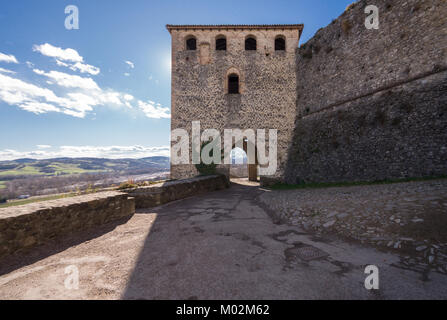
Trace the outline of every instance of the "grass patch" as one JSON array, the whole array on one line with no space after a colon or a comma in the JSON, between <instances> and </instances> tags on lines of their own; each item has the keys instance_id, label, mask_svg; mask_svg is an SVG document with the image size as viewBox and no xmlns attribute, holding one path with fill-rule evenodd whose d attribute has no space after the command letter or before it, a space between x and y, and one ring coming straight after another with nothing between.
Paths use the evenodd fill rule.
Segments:
<instances>
[{"instance_id":1,"label":"grass patch","mask_svg":"<svg viewBox=\"0 0 447 320\"><path fill-rule=\"evenodd\" d=\"M349 182L325 183L314 183L292 184L288 184L278 183L273 185L267 188L274 190L282 190L305 189L314 189L323 188L338 187L355 186L372 185L389 184L406 182L419 181L425 181L441 179L447 179L447 175L443 175L441 176L413 178L393 179L385 180L369 181Z\"/></svg>"},{"instance_id":2,"label":"grass patch","mask_svg":"<svg viewBox=\"0 0 447 320\"><path fill-rule=\"evenodd\" d=\"M42 174L39 169L33 166L28 166L28 165L17 169L4 171L0 172L0 176L11 176L30 175L38 175Z\"/></svg>"},{"instance_id":3,"label":"grass patch","mask_svg":"<svg viewBox=\"0 0 447 320\"><path fill-rule=\"evenodd\" d=\"M55 172L54 173L55 175L68 174L73 174L92 173L104 172L108 170L100 170L102 169L95 170L91 170L83 169L79 167L79 164L72 164L60 163L56 162L48 166L49 167L54 168Z\"/></svg>"},{"instance_id":4,"label":"grass patch","mask_svg":"<svg viewBox=\"0 0 447 320\"><path fill-rule=\"evenodd\" d=\"M14 169L2 171L0 173L0 177L3 176L48 176L67 175L89 173L97 173L110 171L105 169L84 169L79 167L79 164L71 164L56 162L54 162L44 167L41 167L36 165L28 164L30 165L19 166ZM52 169L49 173L46 169Z\"/></svg>"},{"instance_id":5,"label":"grass patch","mask_svg":"<svg viewBox=\"0 0 447 320\"><path fill-rule=\"evenodd\" d=\"M6 188L6 184L5 181L0 181L0 189L2 189Z\"/></svg>"},{"instance_id":6,"label":"grass patch","mask_svg":"<svg viewBox=\"0 0 447 320\"><path fill-rule=\"evenodd\" d=\"M21 200L17 200L1 204L0 203L0 208L5 208L10 207L23 205L31 203L53 200L77 196L79 194L73 193L69 194L55 195L51 196L38 198L33 198Z\"/></svg>"}]
</instances>

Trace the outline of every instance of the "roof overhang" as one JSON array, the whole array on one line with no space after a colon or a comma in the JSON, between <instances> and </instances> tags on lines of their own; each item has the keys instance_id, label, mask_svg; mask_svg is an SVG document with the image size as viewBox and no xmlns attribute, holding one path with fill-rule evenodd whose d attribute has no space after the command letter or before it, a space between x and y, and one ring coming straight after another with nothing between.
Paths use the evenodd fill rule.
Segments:
<instances>
[{"instance_id":1,"label":"roof overhang","mask_svg":"<svg viewBox=\"0 0 447 320\"><path fill-rule=\"evenodd\" d=\"M284 24L262 25L173 25L167 24L166 26L167 30L171 33L171 31L176 30L190 30L194 31L205 30L296 30L299 32L299 36L301 36L304 26L303 24Z\"/></svg>"}]
</instances>

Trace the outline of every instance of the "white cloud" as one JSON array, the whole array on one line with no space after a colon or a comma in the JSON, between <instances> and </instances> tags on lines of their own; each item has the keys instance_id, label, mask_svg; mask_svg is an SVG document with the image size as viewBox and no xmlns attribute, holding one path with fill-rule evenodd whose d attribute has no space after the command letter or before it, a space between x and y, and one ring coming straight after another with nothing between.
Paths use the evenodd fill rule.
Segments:
<instances>
[{"instance_id":1,"label":"white cloud","mask_svg":"<svg viewBox=\"0 0 447 320\"><path fill-rule=\"evenodd\" d=\"M65 98L57 96L52 90L40 87L21 80L0 74L0 99L10 105L15 105L24 110L38 114L52 112L62 112L68 115L79 117L84 117L86 112L87 111L91 110L91 106L82 104L82 101L76 100L72 98Z\"/></svg>"},{"instance_id":2,"label":"white cloud","mask_svg":"<svg viewBox=\"0 0 447 320\"><path fill-rule=\"evenodd\" d=\"M58 85L57 94L51 89L30 83L8 75L15 72L0 67L0 100L10 105L14 105L24 110L38 114L53 112L59 112L71 116L83 118L97 106L124 107L137 110L149 118L170 118L169 108L164 108L152 101L146 102L135 99L132 95L115 91L111 89L102 89L92 78L79 76L53 70L47 72L34 67L33 63L26 61L27 67L33 67L33 72L46 78L44 82L48 85ZM40 52L46 56L53 57L58 65L88 73L100 73L98 68L82 63L83 59L76 50L57 48L47 43L39 46L34 46L34 50ZM78 61L73 64L67 61Z\"/></svg>"},{"instance_id":3,"label":"white cloud","mask_svg":"<svg viewBox=\"0 0 447 320\"><path fill-rule=\"evenodd\" d=\"M131 69L134 69L135 66L133 62L129 61L125 60L127 61L123 61L127 64L128 64Z\"/></svg>"},{"instance_id":4,"label":"white cloud","mask_svg":"<svg viewBox=\"0 0 447 320\"><path fill-rule=\"evenodd\" d=\"M18 64L18 62L14 55L8 55L0 52L0 60L1 62L12 63Z\"/></svg>"},{"instance_id":5,"label":"white cloud","mask_svg":"<svg viewBox=\"0 0 447 320\"><path fill-rule=\"evenodd\" d=\"M78 70L82 73L88 73L92 75L96 75L100 73L100 68L88 64L84 64L82 63L78 62L73 65L72 64L69 68L74 71Z\"/></svg>"},{"instance_id":6,"label":"white cloud","mask_svg":"<svg viewBox=\"0 0 447 320\"><path fill-rule=\"evenodd\" d=\"M20 107L24 110L38 114L52 112L60 112L60 109L55 106L51 104L39 102L35 102L33 101L31 102L25 102L20 105Z\"/></svg>"},{"instance_id":7,"label":"white cloud","mask_svg":"<svg viewBox=\"0 0 447 320\"><path fill-rule=\"evenodd\" d=\"M50 45L52 44L44 43L46 44L38 45L34 45L33 47L33 51L35 51L39 52L43 55L50 57L51 57L64 61L79 62L83 62L83 57L79 55L79 53L75 50L70 48L64 49L57 47Z\"/></svg>"},{"instance_id":8,"label":"white cloud","mask_svg":"<svg viewBox=\"0 0 447 320\"><path fill-rule=\"evenodd\" d=\"M69 67L71 66L67 63L61 61L57 59L56 60L56 64L59 66Z\"/></svg>"},{"instance_id":9,"label":"white cloud","mask_svg":"<svg viewBox=\"0 0 447 320\"><path fill-rule=\"evenodd\" d=\"M26 61L26 65L30 68L32 68L30 69L34 68L34 64L32 62L28 61Z\"/></svg>"},{"instance_id":10,"label":"white cloud","mask_svg":"<svg viewBox=\"0 0 447 320\"><path fill-rule=\"evenodd\" d=\"M34 45L33 48L34 51L39 52L43 55L55 58L57 65L67 67L74 71L79 71L82 73L88 73L94 75L100 74L100 68L84 63L84 59L79 54L76 50L70 48L64 49L57 47L51 45L51 44L46 43L42 45ZM67 63L67 61L71 63Z\"/></svg>"},{"instance_id":11,"label":"white cloud","mask_svg":"<svg viewBox=\"0 0 447 320\"><path fill-rule=\"evenodd\" d=\"M75 88L100 90L100 89L96 82L90 78L85 78L75 75L71 75L66 73L55 71L51 71L47 73L41 70L37 69L32 70L37 74L45 76L51 79L60 86L70 88Z\"/></svg>"},{"instance_id":12,"label":"white cloud","mask_svg":"<svg viewBox=\"0 0 447 320\"><path fill-rule=\"evenodd\" d=\"M14 74L17 73L11 70L5 69L0 67L0 73L5 73Z\"/></svg>"},{"instance_id":13,"label":"white cloud","mask_svg":"<svg viewBox=\"0 0 447 320\"><path fill-rule=\"evenodd\" d=\"M42 88L15 78L0 74L0 99L9 104L17 104L21 108L21 104L33 102L36 102L36 99L42 99L48 102L56 102L60 99L54 94L54 92L48 89Z\"/></svg>"},{"instance_id":14,"label":"white cloud","mask_svg":"<svg viewBox=\"0 0 447 320\"><path fill-rule=\"evenodd\" d=\"M146 147L137 145L133 146L62 146L53 150L45 150L52 147L51 146L43 145L39 145L37 150L27 151L19 151L8 149L0 150L0 161L11 160L22 158L26 158L43 159L63 157L81 157L104 158L118 159L129 158L134 158L132 159L154 156L169 156L170 152L169 146L153 147Z\"/></svg>"},{"instance_id":15,"label":"white cloud","mask_svg":"<svg viewBox=\"0 0 447 320\"><path fill-rule=\"evenodd\" d=\"M51 145L37 145L35 146L39 149L46 149L51 148Z\"/></svg>"},{"instance_id":16,"label":"white cloud","mask_svg":"<svg viewBox=\"0 0 447 320\"><path fill-rule=\"evenodd\" d=\"M155 104L154 102L150 101L146 103L142 101L138 101L138 106L144 113L148 118L154 118L158 119L163 118L170 118L171 116L169 110L169 108L164 108L159 104Z\"/></svg>"},{"instance_id":17,"label":"white cloud","mask_svg":"<svg viewBox=\"0 0 447 320\"><path fill-rule=\"evenodd\" d=\"M55 71L45 72L34 68L34 73L44 76L49 77L53 83L65 88L74 89L78 91L67 92L65 97L57 96L52 90L34 85L15 78L0 74L0 99L11 105L15 105L24 110L38 114L50 112L61 112L67 115L82 118L89 112L93 111L93 107L102 105L113 106L125 106L132 109L130 102L135 99L132 95L111 90L103 90L91 78L84 78ZM160 116L152 116L152 118L160 118Z\"/></svg>"},{"instance_id":18,"label":"white cloud","mask_svg":"<svg viewBox=\"0 0 447 320\"><path fill-rule=\"evenodd\" d=\"M125 75L126 77L130 76L130 73L126 73L128 72L124 73L124 77Z\"/></svg>"},{"instance_id":19,"label":"white cloud","mask_svg":"<svg viewBox=\"0 0 447 320\"><path fill-rule=\"evenodd\" d=\"M124 98L126 101L130 101L134 99L134 97L133 96L129 94L125 94L124 97Z\"/></svg>"}]
</instances>

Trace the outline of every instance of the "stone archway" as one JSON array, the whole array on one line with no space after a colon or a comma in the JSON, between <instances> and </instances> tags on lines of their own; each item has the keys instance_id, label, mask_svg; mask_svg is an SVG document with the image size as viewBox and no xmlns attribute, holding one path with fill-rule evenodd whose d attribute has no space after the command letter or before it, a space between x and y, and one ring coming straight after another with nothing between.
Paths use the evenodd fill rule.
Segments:
<instances>
[{"instance_id":1,"label":"stone archway","mask_svg":"<svg viewBox=\"0 0 447 320\"><path fill-rule=\"evenodd\" d=\"M254 159L251 159L252 155L249 155L248 148L248 143L249 143L247 139L243 139L243 149L247 155L248 175L248 180L251 181L258 181L258 168L257 149L255 144L254 148Z\"/></svg>"}]
</instances>

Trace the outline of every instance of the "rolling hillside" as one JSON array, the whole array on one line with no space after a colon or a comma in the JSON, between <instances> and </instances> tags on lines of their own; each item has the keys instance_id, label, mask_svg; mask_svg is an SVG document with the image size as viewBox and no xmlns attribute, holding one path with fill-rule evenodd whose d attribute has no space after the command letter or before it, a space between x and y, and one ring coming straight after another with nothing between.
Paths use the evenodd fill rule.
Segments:
<instances>
[{"instance_id":1,"label":"rolling hillside","mask_svg":"<svg viewBox=\"0 0 447 320\"><path fill-rule=\"evenodd\" d=\"M3 186L5 181L32 176L55 176L76 174L89 173L105 173L128 174L138 174L169 170L169 158L159 156L137 159L109 159L87 158L60 158L40 160L30 159L21 159L10 161L0 161L0 189Z\"/></svg>"}]
</instances>

